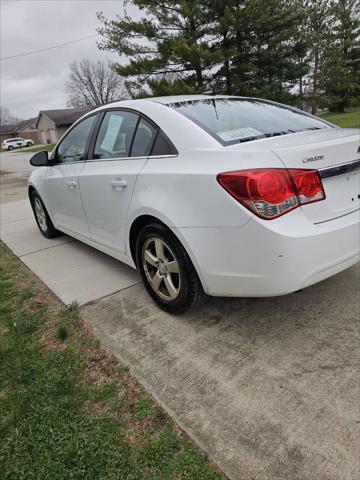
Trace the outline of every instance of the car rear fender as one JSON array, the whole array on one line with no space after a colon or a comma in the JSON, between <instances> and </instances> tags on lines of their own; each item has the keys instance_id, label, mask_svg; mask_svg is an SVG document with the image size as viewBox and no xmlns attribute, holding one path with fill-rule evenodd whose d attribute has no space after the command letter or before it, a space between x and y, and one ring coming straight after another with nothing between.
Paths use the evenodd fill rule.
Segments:
<instances>
[{"instance_id":1,"label":"car rear fender","mask_svg":"<svg viewBox=\"0 0 360 480\"><path fill-rule=\"evenodd\" d=\"M220 185L217 180L217 175L222 172L253 168L284 168L283 162L271 151L254 152L227 150L225 146L217 149L194 149L179 153L177 157L169 158L151 157L139 174L129 212L140 211L145 207L155 212L160 212L166 223L175 228L200 227L242 226L255 216L227 193Z\"/></svg>"},{"instance_id":2,"label":"car rear fender","mask_svg":"<svg viewBox=\"0 0 360 480\"><path fill-rule=\"evenodd\" d=\"M135 248L136 236L132 236L132 228L138 221L145 220L140 224L144 225L147 223L159 222L169 229L175 235L182 245L189 256L201 282L203 288L206 293L209 291L206 282L196 258L188 242L179 229L175 228L170 219L166 217L160 212L153 209L145 207L136 211L133 211L127 222L127 237L126 253L129 258L133 260L135 266L136 265L135 252Z\"/></svg>"}]
</instances>

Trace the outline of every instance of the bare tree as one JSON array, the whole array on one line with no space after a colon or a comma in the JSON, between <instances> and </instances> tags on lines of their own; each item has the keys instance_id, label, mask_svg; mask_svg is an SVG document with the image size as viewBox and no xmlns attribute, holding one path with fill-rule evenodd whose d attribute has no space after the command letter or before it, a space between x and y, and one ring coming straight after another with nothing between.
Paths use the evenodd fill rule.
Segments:
<instances>
[{"instance_id":1,"label":"bare tree","mask_svg":"<svg viewBox=\"0 0 360 480\"><path fill-rule=\"evenodd\" d=\"M95 107L106 104L111 102L128 98L128 95L122 78L118 75L105 63L100 61L96 62L92 62L86 58L78 62L76 61L70 64L70 77L66 84L66 90L68 97L68 106L73 107Z\"/></svg>"},{"instance_id":2,"label":"bare tree","mask_svg":"<svg viewBox=\"0 0 360 480\"><path fill-rule=\"evenodd\" d=\"M8 108L0 106L0 124L3 125L12 125L16 124L21 120L18 118L13 116Z\"/></svg>"}]
</instances>

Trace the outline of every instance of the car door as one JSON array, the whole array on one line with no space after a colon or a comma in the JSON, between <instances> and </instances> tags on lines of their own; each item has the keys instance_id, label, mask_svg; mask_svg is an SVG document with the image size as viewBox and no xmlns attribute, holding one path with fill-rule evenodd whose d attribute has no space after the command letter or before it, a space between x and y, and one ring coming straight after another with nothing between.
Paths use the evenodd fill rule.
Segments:
<instances>
[{"instance_id":1,"label":"car door","mask_svg":"<svg viewBox=\"0 0 360 480\"><path fill-rule=\"evenodd\" d=\"M58 145L51 158L53 164L48 169L45 181L45 185L46 203L51 213L52 218L57 228L71 234L76 234L89 239L90 233L81 199L79 185L79 175L84 166L85 158L91 134L95 125L98 115L90 115L75 125L66 135Z\"/></svg>"},{"instance_id":2,"label":"car door","mask_svg":"<svg viewBox=\"0 0 360 480\"><path fill-rule=\"evenodd\" d=\"M121 253L125 253L125 224L129 205L138 174L145 164L157 133L157 128L152 123L133 111L117 109L119 110L110 110L105 113L94 145L92 157L87 161L80 175L80 184L81 194L91 234L92 240L113 250Z\"/></svg>"}]
</instances>

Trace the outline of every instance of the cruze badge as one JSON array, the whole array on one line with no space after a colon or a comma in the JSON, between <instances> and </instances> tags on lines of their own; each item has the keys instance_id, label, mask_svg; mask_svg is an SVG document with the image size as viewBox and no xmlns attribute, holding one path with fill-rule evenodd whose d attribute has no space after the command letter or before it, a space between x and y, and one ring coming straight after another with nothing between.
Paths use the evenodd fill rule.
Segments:
<instances>
[{"instance_id":1,"label":"cruze badge","mask_svg":"<svg viewBox=\"0 0 360 480\"><path fill-rule=\"evenodd\" d=\"M303 164L304 163L306 163L322 160L324 159L324 155L320 155L316 156L308 157L302 159Z\"/></svg>"}]
</instances>

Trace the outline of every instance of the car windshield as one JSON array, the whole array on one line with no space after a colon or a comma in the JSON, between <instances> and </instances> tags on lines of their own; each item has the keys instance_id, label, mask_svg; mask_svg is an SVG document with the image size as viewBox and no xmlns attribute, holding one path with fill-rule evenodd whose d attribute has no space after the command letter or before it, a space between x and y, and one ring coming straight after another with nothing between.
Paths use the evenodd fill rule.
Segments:
<instances>
[{"instance_id":1,"label":"car windshield","mask_svg":"<svg viewBox=\"0 0 360 480\"><path fill-rule=\"evenodd\" d=\"M329 128L329 125L320 120L301 112L285 106L269 103L259 100L236 98L210 98L206 99L195 100L172 103L168 105L181 113L196 123L218 140L221 144L226 145L303 131Z\"/></svg>"}]
</instances>

